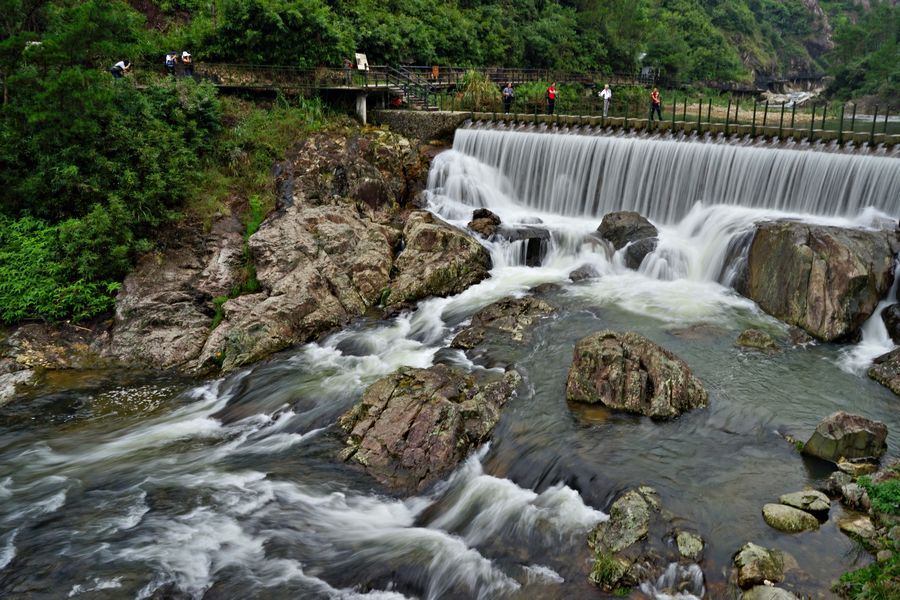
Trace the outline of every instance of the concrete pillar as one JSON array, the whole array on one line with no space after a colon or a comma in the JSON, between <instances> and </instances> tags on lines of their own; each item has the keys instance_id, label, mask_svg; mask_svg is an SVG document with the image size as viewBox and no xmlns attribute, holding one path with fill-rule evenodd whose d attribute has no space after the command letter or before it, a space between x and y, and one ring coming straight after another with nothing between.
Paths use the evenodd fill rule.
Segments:
<instances>
[{"instance_id":1,"label":"concrete pillar","mask_svg":"<svg viewBox=\"0 0 900 600\"><path fill-rule=\"evenodd\" d=\"M367 93L363 92L359 92L356 97L356 113L358 117L363 125L367 124Z\"/></svg>"}]
</instances>

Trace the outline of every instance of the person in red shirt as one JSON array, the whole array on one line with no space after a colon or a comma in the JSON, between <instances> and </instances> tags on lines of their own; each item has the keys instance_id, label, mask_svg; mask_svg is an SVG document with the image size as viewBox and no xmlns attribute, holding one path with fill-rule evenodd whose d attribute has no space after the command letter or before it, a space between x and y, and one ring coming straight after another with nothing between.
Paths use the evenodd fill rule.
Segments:
<instances>
[{"instance_id":1,"label":"person in red shirt","mask_svg":"<svg viewBox=\"0 0 900 600\"><path fill-rule=\"evenodd\" d=\"M650 120L652 123L653 119L654 112L656 113L660 121L662 120L661 109L661 100L660 95L658 89L654 87L650 95L651 104L650 109Z\"/></svg>"},{"instance_id":2,"label":"person in red shirt","mask_svg":"<svg viewBox=\"0 0 900 600\"><path fill-rule=\"evenodd\" d=\"M555 103L557 92L554 81L548 88L546 93L547 103L547 114L552 115L554 111L555 107Z\"/></svg>"}]
</instances>

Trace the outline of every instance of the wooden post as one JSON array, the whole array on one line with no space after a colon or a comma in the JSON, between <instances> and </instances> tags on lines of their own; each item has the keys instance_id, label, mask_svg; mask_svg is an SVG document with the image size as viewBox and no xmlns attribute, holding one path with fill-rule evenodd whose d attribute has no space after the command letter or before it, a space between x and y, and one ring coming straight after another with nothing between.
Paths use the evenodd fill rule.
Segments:
<instances>
[{"instance_id":1,"label":"wooden post","mask_svg":"<svg viewBox=\"0 0 900 600\"><path fill-rule=\"evenodd\" d=\"M628 104L627 101L625 105L624 120L624 130L627 131L628 127Z\"/></svg>"},{"instance_id":2,"label":"wooden post","mask_svg":"<svg viewBox=\"0 0 900 600\"><path fill-rule=\"evenodd\" d=\"M711 99L708 99L707 121L709 125L711 122Z\"/></svg>"},{"instance_id":3,"label":"wooden post","mask_svg":"<svg viewBox=\"0 0 900 600\"><path fill-rule=\"evenodd\" d=\"M698 108L697 123L696 130L699 136L701 129L702 107L702 97L698 99Z\"/></svg>"},{"instance_id":4,"label":"wooden post","mask_svg":"<svg viewBox=\"0 0 900 600\"><path fill-rule=\"evenodd\" d=\"M890 112L890 108L889 106L886 110L884 121L883 130L883 134L887 135L888 120Z\"/></svg>"},{"instance_id":5,"label":"wooden post","mask_svg":"<svg viewBox=\"0 0 900 600\"><path fill-rule=\"evenodd\" d=\"M763 128L765 129L767 125L767 117L769 105L769 101L767 99L765 102L764 113L763 124Z\"/></svg>"},{"instance_id":6,"label":"wooden post","mask_svg":"<svg viewBox=\"0 0 900 600\"><path fill-rule=\"evenodd\" d=\"M687 94L684 98L683 105L683 121L686 122L686 118L687 98Z\"/></svg>"},{"instance_id":7,"label":"wooden post","mask_svg":"<svg viewBox=\"0 0 900 600\"><path fill-rule=\"evenodd\" d=\"M757 103L754 99L752 117L751 132L751 136L754 137L756 136L756 121Z\"/></svg>"},{"instance_id":8,"label":"wooden post","mask_svg":"<svg viewBox=\"0 0 900 600\"><path fill-rule=\"evenodd\" d=\"M838 144L843 144L843 128L844 120L845 106L842 102L841 106L841 110L838 131L837 136Z\"/></svg>"},{"instance_id":9,"label":"wooden post","mask_svg":"<svg viewBox=\"0 0 900 600\"><path fill-rule=\"evenodd\" d=\"M792 106L790 129L792 130L792 136L794 135L795 131L795 119L796 109L797 105L795 100Z\"/></svg>"},{"instance_id":10,"label":"wooden post","mask_svg":"<svg viewBox=\"0 0 900 600\"><path fill-rule=\"evenodd\" d=\"M736 97L735 104L735 115L734 122L735 124L739 124L739 109L740 99Z\"/></svg>"},{"instance_id":11,"label":"wooden post","mask_svg":"<svg viewBox=\"0 0 900 600\"><path fill-rule=\"evenodd\" d=\"M825 128L825 124L827 109L827 104L826 102L823 106L822 120L821 129L824 130Z\"/></svg>"},{"instance_id":12,"label":"wooden post","mask_svg":"<svg viewBox=\"0 0 900 600\"><path fill-rule=\"evenodd\" d=\"M855 103L853 106L853 110L851 120L851 133L855 133L855 122L856 118L857 106Z\"/></svg>"},{"instance_id":13,"label":"wooden post","mask_svg":"<svg viewBox=\"0 0 900 600\"><path fill-rule=\"evenodd\" d=\"M869 143L870 145L874 144L875 129L878 113L878 107L876 104L873 116L869 139Z\"/></svg>"},{"instance_id":14,"label":"wooden post","mask_svg":"<svg viewBox=\"0 0 900 600\"><path fill-rule=\"evenodd\" d=\"M783 135L783 127L784 115L786 104L783 100L782 104L780 117L779 124L779 131L778 136L780 140Z\"/></svg>"}]
</instances>

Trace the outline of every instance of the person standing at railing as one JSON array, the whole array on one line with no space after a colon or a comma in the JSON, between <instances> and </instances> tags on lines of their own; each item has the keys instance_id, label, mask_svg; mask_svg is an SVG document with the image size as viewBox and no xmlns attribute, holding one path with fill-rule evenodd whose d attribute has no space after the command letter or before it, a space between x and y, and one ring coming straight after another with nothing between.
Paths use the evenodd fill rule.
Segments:
<instances>
[{"instance_id":1,"label":"person standing at railing","mask_svg":"<svg viewBox=\"0 0 900 600\"><path fill-rule=\"evenodd\" d=\"M607 119L609 105L612 95L612 93L609 84L605 84L603 89L597 95L603 100L603 117Z\"/></svg>"},{"instance_id":2,"label":"person standing at railing","mask_svg":"<svg viewBox=\"0 0 900 600\"><path fill-rule=\"evenodd\" d=\"M654 112L656 113L660 121L662 121L661 108L661 100L660 95L658 89L654 87L650 95L651 104L650 109L650 120L652 123L653 119Z\"/></svg>"},{"instance_id":3,"label":"person standing at railing","mask_svg":"<svg viewBox=\"0 0 900 600\"><path fill-rule=\"evenodd\" d=\"M502 91L504 111L505 114L509 114L510 112L512 102L514 97L514 93L511 82L508 82L506 86Z\"/></svg>"},{"instance_id":4,"label":"person standing at railing","mask_svg":"<svg viewBox=\"0 0 900 600\"><path fill-rule=\"evenodd\" d=\"M352 76L353 62L348 58L344 58L343 64L344 68L345 76L345 85L349 88L352 84Z\"/></svg>"},{"instance_id":5,"label":"person standing at railing","mask_svg":"<svg viewBox=\"0 0 900 600\"><path fill-rule=\"evenodd\" d=\"M557 95L556 85L554 81L548 88L546 93L547 105L547 115L553 115L555 108L555 103Z\"/></svg>"}]
</instances>

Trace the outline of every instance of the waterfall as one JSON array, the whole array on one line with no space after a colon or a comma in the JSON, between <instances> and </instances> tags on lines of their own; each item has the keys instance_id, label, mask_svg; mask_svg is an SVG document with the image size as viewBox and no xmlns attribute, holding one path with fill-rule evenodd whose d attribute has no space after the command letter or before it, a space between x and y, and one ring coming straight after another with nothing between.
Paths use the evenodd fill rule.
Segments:
<instances>
[{"instance_id":1,"label":"waterfall","mask_svg":"<svg viewBox=\"0 0 900 600\"><path fill-rule=\"evenodd\" d=\"M496 178L495 186L503 195L532 210L573 217L598 217L615 210L635 210L657 223L672 224L686 216L695 204L751 207L798 214L837 217L855 215L869 206L889 215L900 214L900 162L895 158L748 146L591 135L561 135L481 129L460 129L455 133L454 152L473 159L467 164L438 155L429 178L429 188L453 189L457 200L472 207L492 204L484 189L485 174Z\"/></svg>"}]
</instances>

